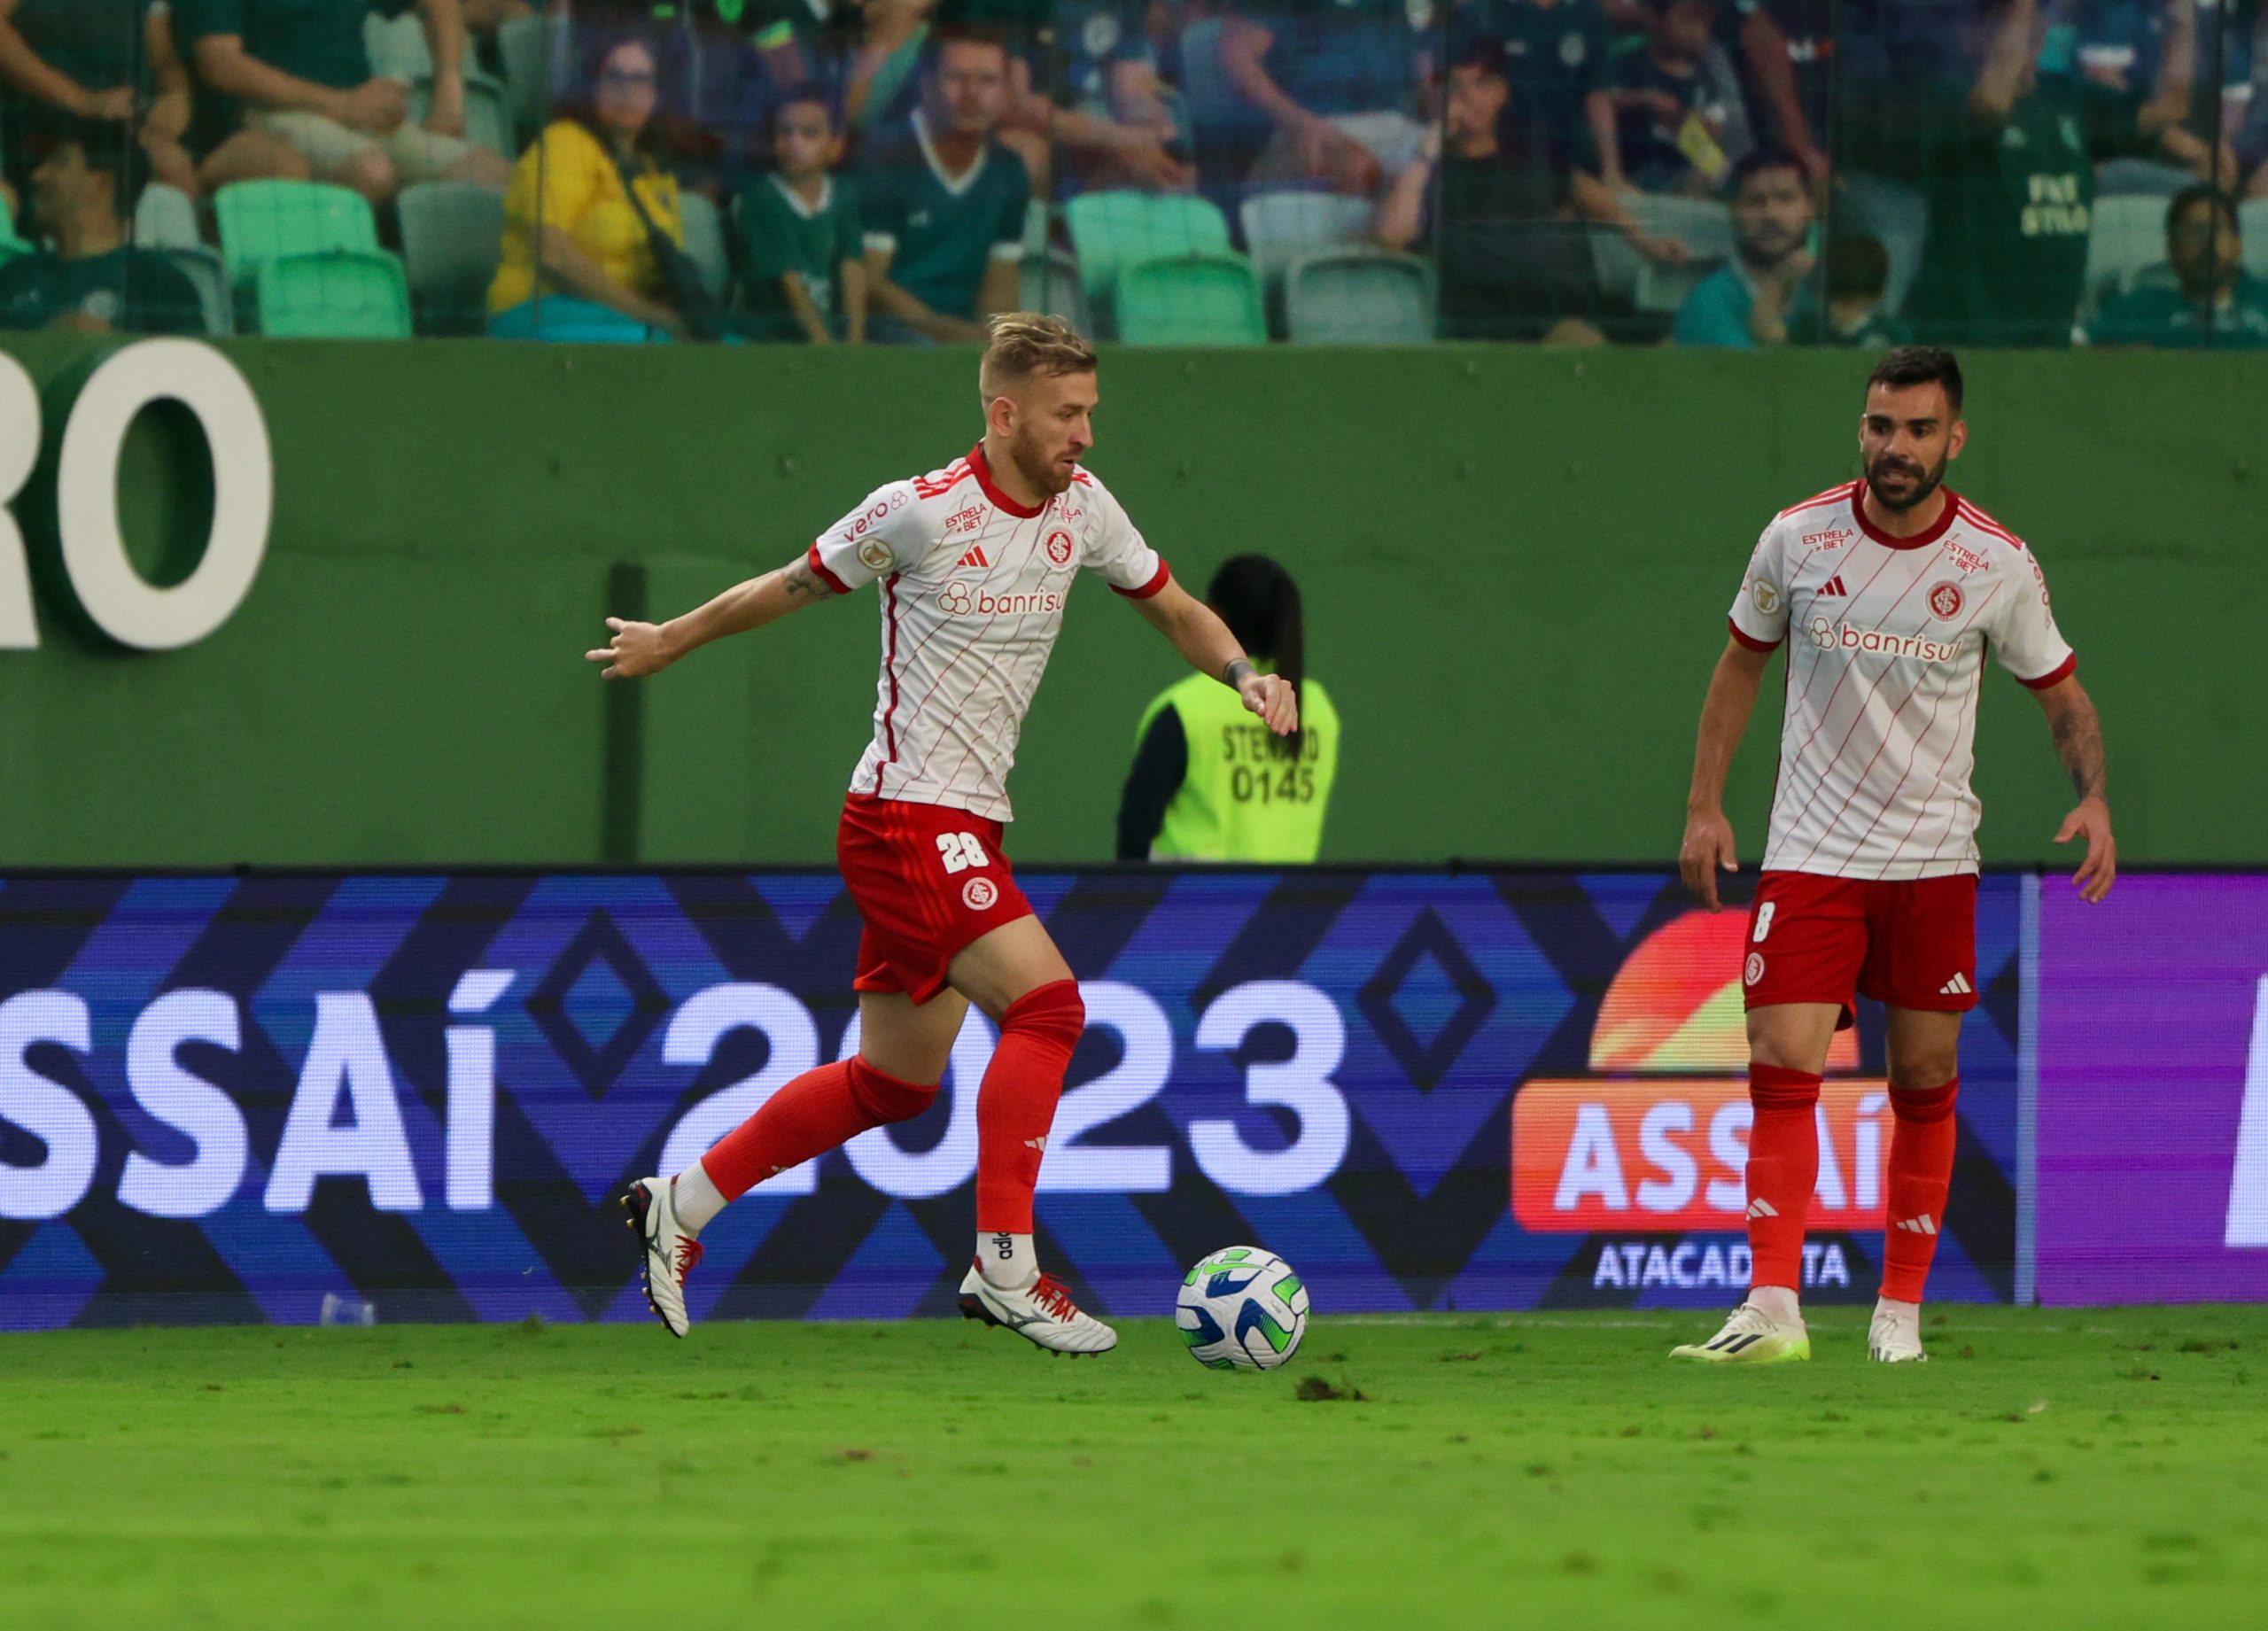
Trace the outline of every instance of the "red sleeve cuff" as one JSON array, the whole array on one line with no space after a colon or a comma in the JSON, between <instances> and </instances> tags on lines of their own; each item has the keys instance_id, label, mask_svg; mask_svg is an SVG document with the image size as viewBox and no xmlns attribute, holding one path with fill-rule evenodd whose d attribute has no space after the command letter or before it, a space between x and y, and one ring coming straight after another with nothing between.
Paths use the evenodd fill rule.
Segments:
<instances>
[{"instance_id":1,"label":"red sleeve cuff","mask_svg":"<svg viewBox=\"0 0 2268 1631\"><path fill-rule=\"evenodd\" d=\"M2039 690L2052 687L2075 673L2078 664L2077 653L2072 653L2054 669L2046 674L2036 678L2021 680L2020 683L2030 688Z\"/></svg>"},{"instance_id":2,"label":"red sleeve cuff","mask_svg":"<svg viewBox=\"0 0 2268 1631\"><path fill-rule=\"evenodd\" d=\"M1170 569L1161 556L1156 571L1149 580L1138 587L1126 588L1113 585L1114 593L1132 600L1146 600L1160 593L1171 578Z\"/></svg>"},{"instance_id":3,"label":"red sleeve cuff","mask_svg":"<svg viewBox=\"0 0 2268 1631\"><path fill-rule=\"evenodd\" d=\"M812 569L835 594L848 594L852 591L823 563L817 545L813 544L808 551L807 561Z\"/></svg>"},{"instance_id":4,"label":"red sleeve cuff","mask_svg":"<svg viewBox=\"0 0 2268 1631\"><path fill-rule=\"evenodd\" d=\"M1759 652L1769 652L1776 649L1781 641L1765 641L1750 635L1728 617L1728 626L1734 639L1749 649Z\"/></svg>"}]
</instances>

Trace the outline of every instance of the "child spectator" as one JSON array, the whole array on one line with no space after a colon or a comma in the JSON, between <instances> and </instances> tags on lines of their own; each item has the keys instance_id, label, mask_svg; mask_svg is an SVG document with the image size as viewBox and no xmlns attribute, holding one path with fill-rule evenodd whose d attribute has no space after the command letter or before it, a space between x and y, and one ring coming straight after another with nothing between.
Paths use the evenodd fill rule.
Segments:
<instances>
[{"instance_id":1,"label":"child spectator","mask_svg":"<svg viewBox=\"0 0 2268 1631\"><path fill-rule=\"evenodd\" d=\"M1912 336L1904 324L1885 310L1890 269L1888 253L1879 240L1861 233L1848 233L1829 239L1825 253L1824 270L1828 305L1827 322L1820 337L1823 344L1865 350L1887 350L1911 343Z\"/></svg>"},{"instance_id":2,"label":"child spectator","mask_svg":"<svg viewBox=\"0 0 2268 1631\"><path fill-rule=\"evenodd\" d=\"M1704 197L1716 193L1753 144L1736 74L1724 50L1713 40L1717 0L1658 0L1645 45L1622 58L1615 73L1616 137L1624 178L1640 190Z\"/></svg>"},{"instance_id":3,"label":"child spectator","mask_svg":"<svg viewBox=\"0 0 2268 1631\"><path fill-rule=\"evenodd\" d=\"M130 246L128 224L148 175L149 158L126 122L103 119L64 120L53 127L30 177L32 208L37 229L53 247L17 257L0 268L0 328L18 330L51 327L83 332L202 333L205 326L199 298L184 273L162 254Z\"/></svg>"},{"instance_id":4,"label":"child spectator","mask_svg":"<svg viewBox=\"0 0 2268 1631\"><path fill-rule=\"evenodd\" d=\"M833 173L844 146L824 92L810 85L788 91L774 106L772 123L776 169L745 184L739 195L737 214L752 338L828 343L839 336L853 345L865 340L867 298L859 206L851 180Z\"/></svg>"}]
</instances>

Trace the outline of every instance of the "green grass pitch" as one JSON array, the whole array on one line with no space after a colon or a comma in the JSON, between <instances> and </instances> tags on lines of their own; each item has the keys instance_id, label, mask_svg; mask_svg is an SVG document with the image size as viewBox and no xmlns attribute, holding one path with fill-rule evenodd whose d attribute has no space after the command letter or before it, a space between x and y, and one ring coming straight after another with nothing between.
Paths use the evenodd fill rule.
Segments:
<instances>
[{"instance_id":1,"label":"green grass pitch","mask_svg":"<svg viewBox=\"0 0 2268 1631\"><path fill-rule=\"evenodd\" d=\"M2268 1308L2105 1311L1950 1310L1931 1316L1932 1364L1891 1370L1865 1363L1860 1310L1820 1313L1812 1364L1744 1371L1671 1366L1665 1350L1713 1323L1675 1315L1317 1321L1291 1366L1264 1378L1204 1371L1161 1322L1129 1322L1114 1355L1051 1361L1006 1333L958 1324L706 1325L679 1343L649 1327L136 1330L0 1338L0 1625L10 1627L1994 1627L2025 1631L2268 1626Z\"/></svg>"}]
</instances>

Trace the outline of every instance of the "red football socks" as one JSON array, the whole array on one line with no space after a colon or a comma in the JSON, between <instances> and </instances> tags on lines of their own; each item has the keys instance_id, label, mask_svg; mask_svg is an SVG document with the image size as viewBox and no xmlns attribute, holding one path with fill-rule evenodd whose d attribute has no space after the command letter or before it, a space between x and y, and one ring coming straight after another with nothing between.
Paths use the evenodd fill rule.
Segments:
<instances>
[{"instance_id":1,"label":"red football socks","mask_svg":"<svg viewBox=\"0 0 2268 1631\"><path fill-rule=\"evenodd\" d=\"M701 1157L701 1166L726 1200L735 1200L759 1182L841 1145L870 1128L916 1116L933 1101L938 1089L903 1083L856 1057L800 1074L781 1087L752 1115Z\"/></svg>"},{"instance_id":2,"label":"red football socks","mask_svg":"<svg viewBox=\"0 0 2268 1631\"><path fill-rule=\"evenodd\" d=\"M1752 1260L1751 1285L1796 1289L1801 1286L1802 1250L1808 1209L1818 1176L1819 1151L1815 1115L1821 1076L1763 1064L1751 1065L1749 1090L1754 1111L1746 1169L1747 1227Z\"/></svg>"},{"instance_id":3,"label":"red football socks","mask_svg":"<svg viewBox=\"0 0 2268 1631\"><path fill-rule=\"evenodd\" d=\"M979 1151L976 1185L976 1224L979 1234L1030 1235L1034 1228L1034 1192L1064 1077L1084 1023L1084 1010L1076 981L1065 980L1037 987L1012 1005L1003 1015L998 1043L983 1080L977 1107Z\"/></svg>"},{"instance_id":4,"label":"red football socks","mask_svg":"<svg viewBox=\"0 0 2268 1631\"><path fill-rule=\"evenodd\" d=\"M1920 1303L1941 1229L1957 1143L1958 1123L1953 1113L1959 1083L1957 1077L1940 1087L1915 1092L1891 1091L1890 1097L1894 1120L1888 1166L1886 1224L1882 1296L1897 1301Z\"/></svg>"}]
</instances>

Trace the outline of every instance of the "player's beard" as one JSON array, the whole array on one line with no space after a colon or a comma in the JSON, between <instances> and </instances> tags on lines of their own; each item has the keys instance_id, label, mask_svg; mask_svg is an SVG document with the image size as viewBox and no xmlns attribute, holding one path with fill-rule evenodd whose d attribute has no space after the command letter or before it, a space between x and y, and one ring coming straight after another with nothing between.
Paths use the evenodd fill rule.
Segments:
<instances>
[{"instance_id":1,"label":"player's beard","mask_svg":"<svg viewBox=\"0 0 2268 1631\"><path fill-rule=\"evenodd\" d=\"M1041 494L1052 496L1062 493L1072 485L1075 465L1061 464L1035 439L1018 431L1010 441L1009 456L1022 476Z\"/></svg>"},{"instance_id":2,"label":"player's beard","mask_svg":"<svg viewBox=\"0 0 2268 1631\"><path fill-rule=\"evenodd\" d=\"M1876 501L1885 509L1899 513L1915 509L1935 493L1944 478L1949 458L1941 458L1933 468L1923 469L1904 461L1893 461L1885 454L1868 464L1866 477ZM1893 497L1884 490L1884 477L1891 472L1895 463L1897 474L1908 474L1916 484L1911 493L1902 497Z\"/></svg>"}]
</instances>

